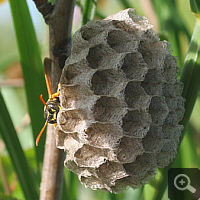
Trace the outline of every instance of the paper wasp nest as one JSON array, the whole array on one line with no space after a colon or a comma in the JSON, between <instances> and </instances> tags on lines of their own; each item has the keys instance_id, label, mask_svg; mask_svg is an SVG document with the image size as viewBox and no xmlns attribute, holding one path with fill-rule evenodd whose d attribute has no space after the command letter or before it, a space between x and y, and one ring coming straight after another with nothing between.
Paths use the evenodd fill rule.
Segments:
<instances>
[{"instance_id":1,"label":"paper wasp nest","mask_svg":"<svg viewBox=\"0 0 200 200\"><path fill-rule=\"evenodd\" d=\"M60 99L62 108L58 115L56 133L57 147L63 149L67 152L65 165L68 169L77 174L80 180L85 186L94 189L103 189L111 192L118 193L129 187L135 188L149 182L155 175L157 168L162 168L169 164L175 157L182 126L177 123L182 119L184 111L184 100L181 96L183 85L177 81L178 70L176 58L169 53L168 41L160 41L156 33L152 30L152 26L146 18L136 15L133 9L127 9L100 21L91 21L79 29L74 35L71 55L67 60L61 78L61 92Z\"/></svg>"}]
</instances>

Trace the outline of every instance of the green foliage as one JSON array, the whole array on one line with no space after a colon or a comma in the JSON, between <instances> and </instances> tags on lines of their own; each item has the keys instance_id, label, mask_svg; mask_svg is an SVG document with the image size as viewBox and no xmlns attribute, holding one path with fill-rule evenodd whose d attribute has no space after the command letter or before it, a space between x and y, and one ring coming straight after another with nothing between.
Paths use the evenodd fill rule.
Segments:
<instances>
[{"instance_id":1,"label":"green foliage","mask_svg":"<svg viewBox=\"0 0 200 200\"><path fill-rule=\"evenodd\" d=\"M81 5L82 21L82 25L86 24L89 21L93 20L95 15L97 0L81 0Z\"/></svg>"},{"instance_id":2,"label":"green foliage","mask_svg":"<svg viewBox=\"0 0 200 200\"><path fill-rule=\"evenodd\" d=\"M180 81L184 83L183 97L186 99L185 108L185 114L183 119L181 123L185 126L185 128L183 132L185 132L195 103L197 98L199 86L200 63L200 52L199 47L200 43L199 39L200 33L200 24L196 23L193 33L190 43L190 45L186 56L185 59L181 75L180 77Z\"/></svg>"},{"instance_id":3,"label":"green foliage","mask_svg":"<svg viewBox=\"0 0 200 200\"><path fill-rule=\"evenodd\" d=\"M29 114L31 119L32 131L34 140L36 139L38 134L43 126L44 120L42 111L43 109L43 105L40 101L39 97L41 93L44 93L44 98L47 98L47 94L46 89L44 77L43 68L40 52L36 36L33 25L27 5L25 0L18 1L10 0L10 4L13 17L18 47L23 74L24 79L28 105ZM40 140L40 145L36 149L36 154L38 166L38 175L39 173L39 167L42 163L44 151L44 138ZM40 90L37 89L40 88Z\"/></svg>"},{"instance_id":4,"label":"green foliage","mask_svg":"<svg viewBox=\"0 0 200 200\"><path fill-rule=\"evenodd\" d=\"M190 0L191 10L193 13L199 17L200 17L200 1L196 0Z\"/></svg>"},{"instance_id":5,"label":"green foliage","mask_svg":"<svg viewBox=\"0 0 200 200\"><path fill-rule=\"evenodd\" d=\"M35 181L33 180L32 175L23 151L21 146L11 119L2 96L0 92L0 111L1 109L0 116L0 125L1 135L5 143L7 149L11 158L12 162L13 165L17 174L21 185L25 196L27 200L31 199L33 200L38 198L38 194L37 194Z\"/></svg>"},{"instance_id":6,"label":"green foliage","mask_svg":"<svg viewBox=\"0 0 200 200\"><path fill-rule=\"evenodd\" d=\"M17 200L17 199L10 196L6 195L0 193L0 199L3 200Z\"/></svg>"}]
</instances>

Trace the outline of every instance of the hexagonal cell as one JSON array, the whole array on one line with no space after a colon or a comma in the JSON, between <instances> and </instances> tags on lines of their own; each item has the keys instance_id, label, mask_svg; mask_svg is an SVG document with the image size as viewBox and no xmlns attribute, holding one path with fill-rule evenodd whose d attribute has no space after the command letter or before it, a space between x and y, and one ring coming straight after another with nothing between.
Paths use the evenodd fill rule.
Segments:
<instances>
[{"instance_id":1,"label":"hexagonal cell","mask_svg":"<svg viewBox=\"0 0 200 200\"><path fill-rule=\"evenodd\" d=\"M78 31L74 33L73 38L73 44L71 50L71 55L76 54L82 53L83 49L85 49L89 46L89 42L88 41L83 39L80 31ZM67 60L71 57L70 55Z\"/></svg>"},{"instance_id":2,"label":"hexagonal cell","mask_svg":"<svg viewBox=\"0 0 200 200\"><path fill-rule=\"evenodd\" d=\"M136 80L140 81L144 80L144 78L148 70L147 66L143 59L141 54L137 52L133 52L135 53L130 53L126 54L123 61L124 61L121 68L124 72L126 74L126 78L132 80Z\"/></svg>"},{"instance_id":3,"label":"hexagonal cell","mask_svg":"<svg viewBox=\"0 0 200 200\"><path fill-rule=\"evenodd\" d=\"M178 103L178 99L177 98L169 97L165 97L165 100L167 105L169 109L169 111L176 110L178 108L178 104L176 103Z\"/></svg>"},{"instance_id":4,"label":"hexagonal cell","mask_svg":"<svg viewBox=\"0 0 200 200\"><path fill-rule=\"evenodd\" d=\"M95 95L113 95L118 94L124 89L125 85L124 80L125 82L125 76L123 72L119 69L106 69L108 70L104 70L98 71L95 73L94 74L91 81L91 90L93 90Z\"/></svg>"},{"instance_id":5,"label":"hexagonal cell","mask_svg":"<svg viewBox=\"0 0 200 200\"><path fill-rule=\"evenodd\" d=\"M143 139L142 142L144 149L146 153L156 153L160 152L163 147L164 144L166 140L165 139L153 138L147 137Z\"/></svg>"},{"instance_id":6,"label":"hexagonal cell","mask_svg":"<svg viewBox=\"0 0 200 200\"><path fill-rule=\"evenodd\" d=\"M145 79L144 81L148 83L157 83L157 84L161 83L165 83L166 81L163 75L162 69L149 69L147 73L146 74Z\"/></svg>"},{"instance_id":7,"label":"hexagonal cell","mask_svg":"<svg viewBox=\"0 0 200 200\"><path fill-rule=\"evenodd\" d=\"M145 82L145 81L141 83L141 85L144 89L146 93L146 94L151 95L162 95L162 93L163 83L159 83Z\"/></svg>"},{"instance_id":8,"label":"hexagonal cell","mask_svg":"<svg viewBox=\"0 0 200 200\"><path fill-rule=\"evenodd\" d=\"M77 173L75 174L79 173L80 169L78 165L72 160L70 160L66 159L64 162L66 168L74 173Z\"/></svg>"},{"instance_id":9,"label":"hexagonal cell","mask_svg":"<svg viewBox=\"0 0 200 200\"><path fill-rule=\"evenodd\" d=\"M115 181L115 185L110 187L112 188L111 189L112 193L118 194L123 191L128 189L130 187L136 188L136 185L135 187L131 185L130 184L130 183L125 180L127 178L122 178L124 179L119 179Z\"/></svg>"},{"instance_id":10,"label":"hexagonal cell","mask_svg":"<svg viewBox=\"0 0 200 200\"><path fill-rule=\"evenodd\" d=\"M179 109L183 109L185 105L185 101L187 101L182 97L177 97L177 108Z\"/></svg>"},{"instance_id":11,"label":"hexagonal cell","mask_svg":"<svg viewBox=\"0 0 200 200\"><path fill-rule=\"evenodd\" d=\"M150 129L147 134L146 137L147 139L147 137L154 138L159 138L159 139L163 138L164 132L162 130L162 125L151 125Z\"/></svg>"},{"instance_id":12,"label":"hexagonal cell","mask_svg":"<svg viewBox=\"0 0 200 200\"><path fill-rule=\"evenodd\" d=\"M152 98L151 101L149 109L149 113L151 114L152 122L156 124L163 124L163 123L165 120L169 112L169 110L164 98L165 97L156 96Z\"/></svg>"},{"instance_id":13,"label":"hexagonal cell","mask_svg":"<svg viewBox=\"0 0 200 200\"><path fill-rule=\"evenodd\" d=\"M82 38L87 41L88 41L92 38L98 35L99 34L105 30L100 26L98 26L98 25L91 22L86 25L88 26L85 26L81 27L80 31L82 35Z\"/></svg>"},{"instance_id":14,"label":"hexagonal cell","mask_svg":"<svg viewBox=\"0 0 200 200\"><path fill-rule=\"evenodd\" d=\"M57 131L56 138L56 143L57 147L61 148L59 149L63 149L67 152L67 156L72 158L74 154L77 150L83 146L83 143L80 142L76 132L74 133L65 133L62 131Z\"/></svg>"},{"instance_id":15,"label":"hexagonal cell","mask_svg":"<svg viewBox=\"0 0 200 200\"><path fill-rule=\"evenodd\" d=\"M101 165L97 171L98 178L99 177L101 177L101 180L105 180L103 181L105 182L111 186L111 184L114 185L114 182L118 179L120 179L128 176L122 164L120 163L113 162L107 161L107 162Z\"/></svg>"},{"instance_id":16,"label":"hexagonal cell","mask_svg":"<svg viewBox=\"0 0 200 200\"><path fill-rule=\"evenodd\" d=\"M178 82L174 84L170 83L165 83L163 86L163 94L166 98L167 96L172 97L181 96L183 89L183 83L179 82Z\"/></svg>"},{"instance_id":17,"label":"hexagonal cell","mask_svg":"<svg viewBox=\"0 0 200 200\"><path fill-rule=\"evenodd\" d=\"M156 154L156 156L157 164L158 168L163 168L171 163L174 158L176 154L176 150L175 152L168 152L162 151L158 154Z\"/></svg>"},{"instance_id":18,"label":"hexagonal cell","mask_svg":"<svg viewBox=\"0 0 200 200\"><path fill-rule=\"evenodd\" d=\"M91 125L86 131L85 131L87 139L90 145L95 147L112 149L117 148L117 147L119 144L119 139L123 136L123 132L121 128L112 123L103 123L97 122L92 124Z\"/></svg>"},{"instance_id":19,"label":"hexagonal cell","mask_svg":"<svg viewBox=\"0 0 200 200\"><path fill-rule=\"evenodd\" d=\"M107 47L103 44L99 44L94 46L93 46L89 48L89 50L88 54L86 58L89 64L89 67L93 69L103 69L110 68L110 65L112 65L114 69L115 63L118 63L118 57L115 52L111 49Z\"/></svg>"},{"instance_id":20,"label":"hexagonal cell","mask_svg":"<svg viewBox=\"0 0 200 200\"><path fill-rule=\"evenodd\" d=\"M117 124L115 125L120 125L122 122L122 117L126 114L127 110L127 105L122 101L114 97L101 96L97 101L93 108L94 118L95 121L104 122L111 122Z\"/></svg>"},{"instance_id":21,"label":"hexagonal cell","mask_svg":"<svg viewBox=\"0 0 200 200\"><path fill-rule=\"evenodd\" d=\"M167 142L163 145L162 150L164 152L176 152L178 144L177 146L177 143L171 140L167 140Z\"/></svg>"},{"instance_id":22,"label":"hexagonal cell","mask_svg":"<svg viewBox=\"0 0 200 200\"><path fill-rule=\"evenodd\" d=\"M80 60L82 61L78 61L78 62L67 65L67 67L65 67L61 77L60 83L62 84L69 85L74 84L76 81L76 79L80 79L80 75L84 76L82 75L84 74L91 73L90 70L90 69L87 65L86 61L84 60Z\"/></svg>"},{"instance_id":23,"label":"hexagonal cell","mask_svg":"<svg viewBox=\"0 0 200 200\"><path fill-rule=\"evenodd\" d=\"M178 66L177 65L177 58L170 54L168 54L165 59L164 72L165 80L166 78L167 82L171 82L175 83L177 82L177 78L179 70Z\"/></svg>"},{"instance_id":24,"label":"hexagonal cell","mask_svg":"<svg viewBox=\"0 0 200 200\"><path fill-rule=\"evenodd\" d=\"M177 120L179 123L182 119L184 115L185 109L183 108L179 108L175 110L177 116Z\"/></svg>"},{"instance_id":25,"label":"hexagonal cell","mask_svg":"<svg viewBox=\"0 0 200 200\"><path fill-rule=\"evenodd\" d=\"M156 167L156 162L155 155L153 154L145 153L141 155L139 155L136 159L136 161L132 163L128 163L124 164L124 168L125 168L127 173L132 176L136 176L140 177L145 175L151 168L152 167Z\"/></svg>"},{"instance_id":26,"label":"hexagonal cell","mask_svg":"<svg viewBox=\"0 0 200 200\"><path fill-rule=\"evenodd\" d=\"M167 116L167 114L165 110L164 112L162 111L151 110L150 112L152 120L153 123L157 125L162 125L160 124L164 123L165 120Z\"/></svg>"},{"instance_id":27,"label":"hexagonal cell","mask_svg":"<svg viewBox=\"0 0 200 200\"><path fill-rule=\"evenodd\" d=\"M146 172L140 175L131 175L123 179L125 179L128 183L129 181L129 185L134 188L138 188L138 187L148 183L149 181L155 177L156 173L156 168L154 167L152 167L146 171L144 171Z\"/></svg>"},{"instance_id":28,"label":"hexagonal cell","mask_svg":"<svg viewBox=\"0 0 200 200\"><path fill-rule=\"evenodd\" d=\"M148 44L149 42L149 47L151 48L146 51L157 51L161 49L162 50L163 50L163 46L165 45L161 44L165 42L161 41L163 42L160 42L160 39L157 34L154 30L150 29L150 26L149 29L145 31L142 32L141 37L142 41L147 41ZM147 49L147 46L141 46L145 49Z\"/></svg>"},{"instance_id":29,"label":"hexagonal cell","mask_svg":"<svg viewBox=\"0 0 200 200\"><path fill-rule=\"evenodd\" d=\"M149 110L164 111L168 111L168 107L164 97L160 96L154 96L153 98L152 96L151 103L149 109Z\"/></svg>"},{"instance_id":30,"label":"hexagonal cell","mask_svg":"<svg viewBox=\"0 0 200 200\"><path fill-rule=\"evenodd\" d=\"M177 115L175 111L170 111L166 118L164 122L167 124L174 125L174 126L178 124L178 122Z\"/></svg>"},{"instance_id":31,"label":"hexagonal cell","mask_svg":"<svg viewBox=\"0 0 200 200\"><path fill-rule=\"evenodd\" d=\"M138 155L142 155L145 152L143 148L142 141L141 139L132 138L126 137L122 137L124 138L121 138L119 147L117 151L117 159L122 163L129 163L134 162L136 158Z\"/></svg>"},{"instance_id":32,"label":"hexagonal cell","mask_svg":"<svg viewBox=\"0 0 200 200\"><path fill-rule=\"evenodd\" d=\"M125 100L128 105L129 108L136 109L141 109L143 110L148 108L151 101L151 97L148 95L146 93L143 88L142 86L141 88L141 82L134 82L132 81L128 83L125 89L125 93L124 91L125 96Z\"/></svg>"},{"instance_id":33,"label":"hexagonal cell","mask_svg":"<svg viewBox=\"0 0 200 200\"><path fill-rule=\"evenodd\" d=\"M145 62L148 66L149 69L162 68L164 67L164 64L167 51L168 52L167 46L165 43L163 46L163 42L158 41L154 42L153 41L149 42L148 40L144 39L142 39L139 44L138 50L142 55ZM159 38L156 35L157 39ZM165 48L162 47L165 46Z\"/></svg>"},{"instance_id":34,"label":"hexagonal cell","mask_svg":"<svg viewBox=\"0 0 200 200\"><path fill-rule=\"evenodd\" d=\"M157 60L159 61L162 57L162 61L164 57L165 59L165 54L168 53L168 42L166 41L160 41L160 40L155 32L151 31L153 30L148 30L141 35L141 39L139 44L138 51L142 53L144 56L147 52L150 53L149 57L156 55L156 58L160 53L160 59Z\"/></svg>"},{"instance_id":35,"label":"hexagonal cell","mask_svg":"<svg viewBox=\"0 0 200 200\"><path fill-rule=\"evenodd\" d=\"M103 149L90 146L91 145L84 144L82 148L78 149L78 151L74 154L75 160L76 163L81 167L89 167L93 168L98 167L102 164L106 162L107 158L108 151L107 149Z\"/></svg>"},{"instance_id":36,"label":"hexagonal cell","mask_svg":"<svg viewBox=\"0 0 200 200\"><path fill-rule=\"evenodd\" d=\"M124 131L124 134L130 137L137 138L142 138L146 135L149 130L151 122L151 118L149 114L144 111L140 110L128 110L128 112L123 118L123 122L122 127Z\"/></svg>"},{"instance_id":37,"label":"hexagonal cell","mask_svg":"<svg viewBox=\"0 0 200 200\"><path fill-rule=\"evenodd\" d=\"M104 192L112 192L109 186L106 186L108 185L104 183L103 180L102 180L98 177L96 175L88 174L86 170L85 169L86 173L84 171L81 175L80 177L79 175L79 179L85 187L89 187L94 190L98 189L103 191Z\"/></svg>"},{"instance_id":38,"label":"hexagonal cell","mask_svg":"<svg viewBox=\"0 0 200 200\"><path fill-rule=\"evenodd\" d=\"M181 125L174 125L176 126L168 124L164 123L166 124L163 124L162 128L163 134L164 132L163 138L172 140L176 142L177 143L179 142L179 138L181 134L182 129L183 131L183 126Z\"/></svg>"},{"instance_id":39,"label":"hexagonal cell","mask_svg":"<svg viewBox=\"0 0 200 200\"><path fill-rule=\"evenodd\" d=\"M107 38L107 42L111 48L115 50L115 51L119 53L128 52L132 52L136 50L138 45L138 42L134 37L127 33L121 30L117 29L118 30L113 30L109 32Z\"/></svg>"},{"instance_id":40,"label":"hexagonal cell","mask_svg":"<svg viewBox=\"0 0 200 200\"><path fill-rule=\"evenodd\" d=\"M158 53L157 54L149 53L147 54L143 54L143 58L149 69L162 68L164 67L164 62L165 54L162 55Z\"/></svg>"},{"instance_id":41,"label":"hexagonal cell","mask_svg":"<svg viewBox=\"0 0 200 200\"><path fill-rule=\"evenodd\" d=\"M67 85L62 85L61 90L61 105L63 108L70 109L86 109L90 110L92 108L96 101L99 97L93 94L93 92L83 85L71 85L65 86Z\"/></svg>"},{"instance_id":42,"label":"hexagonal cell","mask_svg":"<svg viewBox=\"0 0 200 200\"><path fill-rule=\"evenodd\" d=\"M58 115L59 120L59 124L62 129L62 131L69 133L80 132L82 129L82 131L86 129L88 125L86 120L89 119L90 119L90 114L88 113L84 110L61 110Z\"/></svg>"}]
</instances>

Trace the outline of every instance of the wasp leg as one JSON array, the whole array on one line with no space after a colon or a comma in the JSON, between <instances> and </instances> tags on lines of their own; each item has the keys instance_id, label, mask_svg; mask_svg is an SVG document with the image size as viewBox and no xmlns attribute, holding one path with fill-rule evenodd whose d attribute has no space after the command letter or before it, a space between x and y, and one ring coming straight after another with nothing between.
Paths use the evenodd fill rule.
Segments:
<instances>
[{"instance_id":1,"label":"wasp leg","mask_svg":"<svg viewBox=\"0 0 200 200\"><path fill-rule=\"evenodd\" d=\"M58 97L60 95L60 91L57 92L53 94L52 93L52 98Z\"/></svg>"},{"instance_id":2,"label":"wasp leg","mask_svg":"<svg viewBox=\"0 0 200 200\"><path fill-rule=\"evenodd\" d=\"M56 123L54 123L54 128L56 128Z\"/></svg>"},{"instance_id":3,"label":"wasp leg","mask_svg":"<svg viewBox=\"0 0 200 200\"><path fill-rule=\"evenodd\" d=\"M60 94L60 90L61 86L59 82L57 92L53 94L52 93L52 98L58 97Z\"/></svg>"}]
</instances>

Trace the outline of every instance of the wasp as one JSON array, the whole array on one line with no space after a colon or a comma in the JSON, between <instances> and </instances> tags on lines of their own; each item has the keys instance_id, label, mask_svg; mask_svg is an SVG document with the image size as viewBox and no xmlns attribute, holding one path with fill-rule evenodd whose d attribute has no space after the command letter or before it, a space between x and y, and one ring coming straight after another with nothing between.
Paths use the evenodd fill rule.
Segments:
<instances>
[{"instance_id":1,"label":"wasp","mask_svg":"<svg viewBox=\"0 0 200 200\"><path fill-rule=\"evenodd\" d=\"M49 59L46 58L44 61L44 69L45 79L47 87L49 98L47 101L48 102L45 102L42 96L42 94L40 95L40 99L44 105L44 117L46 120L46 121L43 127L37 137L36 142L36 146L38 146L39 140L41 136L44 131L44 130L47 125L47 123L54 124L54 127L56 127L57 119L58 112L59 112L61 108L60 103L59 97L60 93L60 89L61 87L59 82L58 87L58 88L56 93L52 93L51 81L50 76L50 65L47 64L47 63Z\"/></svg>"}]
</instances>

